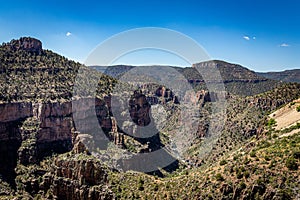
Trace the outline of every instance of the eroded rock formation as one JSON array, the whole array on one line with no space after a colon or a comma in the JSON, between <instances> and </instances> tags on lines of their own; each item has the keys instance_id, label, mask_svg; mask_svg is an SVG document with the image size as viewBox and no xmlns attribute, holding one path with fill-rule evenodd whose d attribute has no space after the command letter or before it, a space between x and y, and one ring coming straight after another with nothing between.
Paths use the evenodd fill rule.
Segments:
<instances>
[{"instance_id":1,"label":"eroded rock formation","mask_svg":"<svg viewBox=\"0 0 300 200\"><path fill-rule=\"evenodd\" d=\"M100 199L113 199L113 193L106 187L107 181L107 173L99 161L97 161L83 154L77 154L76 157L72 158L65 159L61 158L57 158L51 172L44 176L44 180L40 186L42 190L46 193L50 193L59 199L72 200L78 200L85 199L89 200Z\"/></svg>"},{"instance_id":2,"label":"eroded rock formation","mask_svg":"<svg viewBox=\"0 0 300 200\"><path fill-rule=\"evenodd\" d=\"M136 91L133 95L131 99L129 100L129 104L130 110L129 110L131 118L133 122L140 126L147 126L151 121L149 114L150 114L150 105L147 100L145 95L138 91Z\"/></svg>"},{"instance_id":3,"label":"eroded rock formation","mask_svg":"<svg viewBox=\"0 0 300 200\"><path fill-rule=\"evenodd\" d=\"M38 53L42 53L42 42L39 40L34 38L26 37L21 37L21 38L17 40L13 40L7 44L7 45L10 49L15 51L18 50L23 50Z\"/></svg>"}]
</instances>

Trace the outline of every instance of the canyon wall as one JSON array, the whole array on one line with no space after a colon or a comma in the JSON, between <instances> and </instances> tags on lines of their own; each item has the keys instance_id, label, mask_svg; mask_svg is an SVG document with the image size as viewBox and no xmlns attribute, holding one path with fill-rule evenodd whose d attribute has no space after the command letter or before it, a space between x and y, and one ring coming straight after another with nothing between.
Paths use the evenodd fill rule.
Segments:
<instances>
[{"instance_id":1,"label":"canyon wall","mask_svg":"<svg viewBox=\"0 0 300 200\"><path fill-rule=\"evenodd\" d=\"M106 96L103 100L92 98L79 99L73 102L76 106L74 113L72 109L72 102L56 102L40 103L22 102L4 103L0 104L0 145L0 161L0 174L5 178L12 180L14 176L14 169L18 162L25 165L37 163L45 157L56 153L60 154L72 150L76 136L75 132L81 134L90 133L95 135L95 140L102 140L108 142L108 138L113 141L113 138L109 138L109 133L112 129L113 124L109 106L110 104L110 98ZM119 137L116 122L114 123L114 137ZM97 128L103 129L106 135L97 134ZM73 115L76 116L76 128L73 121ZM96 118L91 118L94 112ZM122 144L117 144L121 146Z\"/></svg>"}]
</instances>

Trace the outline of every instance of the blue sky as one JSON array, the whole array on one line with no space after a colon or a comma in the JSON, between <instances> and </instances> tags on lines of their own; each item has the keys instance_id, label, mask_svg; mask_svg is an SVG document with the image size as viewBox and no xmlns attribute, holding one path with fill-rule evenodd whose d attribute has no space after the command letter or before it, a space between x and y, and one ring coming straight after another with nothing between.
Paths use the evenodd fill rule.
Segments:
<instances>
[{"instance_id":1,"label":"blue sky","mask_svg":"<svg viewBox=\"0 0 300 200\"><path fill-rule=\"evenodd\" d=\"M275 71L296 68L300 68L300 2L296 0L274 1L243 0L235 1L200 0L196 1L189 0L179 1L159 1L155 0L149 1L134 0L128 1L60 1L56 0L48 1L15 1L2 1L0 8L0 34L1 42L6 42L22 36L32 36L42 40L44 48L50 49L69 58L82 62L97 45L114 34L134 28L145 27L160 27L172 29L181 32L194 39L203 47L213 59L218 59L241 64L255 71ZM138 59L134 60L135 55L122 58L118 62L128 64L147 64L151 59L156 60L151 64L172 64L185 65L179 60L163 54L154 56L152 51L152 56L146 56L142 54L137 54Z\"/></svg>"}]
</instances>

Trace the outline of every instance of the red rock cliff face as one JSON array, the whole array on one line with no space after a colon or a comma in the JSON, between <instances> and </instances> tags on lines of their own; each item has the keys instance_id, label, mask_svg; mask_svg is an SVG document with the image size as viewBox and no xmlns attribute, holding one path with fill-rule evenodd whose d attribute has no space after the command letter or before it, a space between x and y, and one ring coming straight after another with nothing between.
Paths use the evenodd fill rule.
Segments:
<instances>
[{"instance_id":1,"label":"red rock cliff face","mask_svg":"<svg viewBox=\"0 0 300 200\"><path fill-rule=\"evenodd\" d=\"M32 114L32 107L31 103L21 102L22 103L18 102L14 103L0 104L0 114L1 112L0 118L0 122L5 122L14 121L31 116Z\"/></svg>"},{"instance_id":2,"label":"red rock cliff face","mask_svg":"<svg viewBox=\"0 0 300 200\"><path fill-rule=\"evenodd\" d=\"M84 98L77 100L73 102L73 111L74 111L73 115L75 123L76 129L77 130L83 133L88 133L94 130L99 128L99 124L103 129L108 131L111 130L112 126L111 118L110 113L110 97L107 97L103 100L92 98Z\"/></svg>"},{"instance_id":3,"label":"red rock cliff face","mask_svg":"<svg viewBox=\"0 0 300 200\"><path fill-rule=\"evenodd\" d=\"M40 130L37 135L37 142L51 142L59 140L68 140L72 138L71 130L73 126L72 123L72 107L71 102L60 103L56 102L54 103L49 103L45 104L37 103L39 104L34 104L33 109L33 113L36 118L40 120Z\"/></svg>"},{"instance_id":4,"label":"red rock cliff face","mask_svg":"<svg viewBox=\"0 0 300 200\"><path fill-rule=\"evenodd\" d=\"M155 94L158 97L163 97L162 102L163 104L167 102L172 101L173 103L178 104L179 103L177 98L172 91L172 90L169 89L163 86L160 86L156 89Z\"/></svg>"},{"instance_id":5,"label":"red rock cliff face","mask_svg":"<svg viewBox=\"0 0 300 200\"><path fill-rule=\"evenodd\" d=\"M88 200L101 199L114 199L113 193L106 187L107 181L107 173L99 161L94 160L90 158L80 158L72 159L68 158L64 159L57 158L51 172L47 174L43 177L44 181L39 187L46 194L49 189L53 195L59 199L70 200L79 200L84 199ZM85 156L81 154L80 156Z\"/></svg>"},{"instance_id":6,"label":"red rock cliff face","mask_svg":"<svg viewBox=\"0 0 300 200\"><path fill-rule=\"evenodd\" d=\"M194 92L187 93L184 98L185 101L190 102L196 105L197 104L199 104L203 106L206 102L213 102L218 100L218 97L216 93L212 92L211 93L207 91L203 90L200 90L194 93Z\"/></svg>"},{"instance_id":7,"label":"red rock cliff face","mask_svg":"<svg viewBox=\"0 0 300 200\"><path fill-rule=\"evenodd\" d=\"M80 104L76 111L80 113L79 123L76 123L77 127L74 127L73 116L72 103L68 102L59 103L59 102L40 103L22 102L8 103L0 104L0 173L4 178L10 182L14 183L15 174L14 170L18 162L25 165L36 163L53 153L63 153L72 150L74 141L73 134L76 129L87 131L85 133L92 133L94 127L101 125L104 130L111 131L112 127L112 123L108 103L111 99L107 98L101 100L92 98L88 101L78 100ZM96 117L92 123L85 123L92 121L88 120L96 110ZM103 134L103 138L94 138L100 140L102 139L108 141L107 137Z\"/></svg>"},{"instance_id":8,"label":"red rock cliff face","mask_svg":"<svg viewBox=\"0 0 300 200\"><path fill-rule=\"evenodd\" d=\"M17 102L15 103L10 103L0 104L0 140L17 139L21 139L20 131L16 125L17 122L21 122L30 117L36 118L40 123L37 135L37 142L51 142L59 140L72 139L71 129L74 128L72 114L72 102L67 102L61 103L57 102L51 103L43 103ZM103 100L91 98L87 100L78 100L78 106L75 114L79 120L84 120L92 116L94 111L103 129L111 130L112 126L111 118L109 112L109 108ZM78 123L78 129L86 130L87 131L92 128L96 124ZM14 128L16 133L12 133L12 128ZM13 127L10 127L11 123Z\"/></svg>"},{"instance_id":9,"label":"red rock cliff face","mask_svg":"<svg viewBox=\"0 0 300 200\"><path fill-rule=\"evenodd\" d=\"M4 179L13 185L14 183L15 173L14 169L17 164L17 156L18 158L17 152L20 145L20 132L19 127L28 116L29 118L32 114L32 107L30 103L11 103L7 104L0 104L0 163L0 174L2 174Z\"/></svg>"},{"instance_id":10,"label":"red rock cliff face","mask_svg":"<svg viewBox=\"0 0 300 200\"><path fill-rule=\"evenodd\" d=\"M32 116L32 104L23 102L22 103L18 103L0 104L0 141L12 139L19 139L20 137L20 133L16 124L18 124L28 117Z\"/></svg>"},{"instance_id":11,"label":"red rock cliff face","mask_svg":"<svg viewBox=\"0 0 300 200\"><path fill-rule=\"evenodd\" d=\"M149 117L150 111L150 105L147 100L145 95L141 94L143 93L136 92L132 97L129 102L130 110L130 115L133 121L134 122L138 125L140 126L144 126L148 125L151 121L150 120L150 115Z\"/></svg>"},{"instance_id":12,"label":"red rock cliff face","mask_svg":"<svg viewBox=\"0 0 300 200\"><path fill-rule=\"evenodd\" d=\"M22 185L23 187L18 187L18 190L25 191L32 195L40 194L42 199L52 199L75 200L86 200L115 199L114 193L108 188L108 169L97 159L90 155L79 153L77 154L69 153L54 157L47 165L46 170L38 170L39 176L36 176L35 171L24 172L24 165L21 171L19 167L16 169L19 174L16 179L18 183L18 186Z\"/></svg>"}]
</instances>

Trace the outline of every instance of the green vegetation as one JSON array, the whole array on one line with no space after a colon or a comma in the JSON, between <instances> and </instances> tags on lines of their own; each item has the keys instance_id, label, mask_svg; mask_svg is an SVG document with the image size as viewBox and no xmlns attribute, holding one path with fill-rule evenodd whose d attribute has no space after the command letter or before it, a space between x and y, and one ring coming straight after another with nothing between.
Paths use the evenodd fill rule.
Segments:
<instances>
[{"instance_id":1,"label":"green vegetation","mask_svg":"<svg viewBox=\"0 0 300 200\"><path fill-rule=\"evenodd\" d=\"M224 181L224 177L219 173L217 174L216 175L216 180L219 181Z\"/></svg>"},{"instance_id":2,"label":"green vegetation","mask_svg":"<svg viewBox=\"0 0 300 200\"><path fill-rule=\"evenodd\" d=\"M250 153L250 157L256 157L256 151L251 151Z\"/></svg>"},{"instance_id":3,"label":"green vegetation","mask_svg":"<svg viewBox=\"0 0 300 200\"><path fill-rule=\"evenodd\" d=\"M182 199L186 197L200 199L210 198L215 199L223 198L227 199L231 199L234 192L233 188L240 188L235 191L244 191L236 194L238 199L246 197L242 195L251 195L259 197L266 195L271 191L275 191L276 195L281 195L284 197L295 198L297 194L296 188L298 188L300 183L294 180L300 180L299 168L295 169L295 163L299 165L300 139L300 133L289 137L272 139L264 138L252 141L255 145L242 154L237 153L236 155L226 159L228 162L225 164L221 163L208 165L204 168L191 170L188 175L182 174L178 176L166 178L159 178L150 176L140 173L124 173L120 174L116 173L110 174L109 180L117 184L123 190L118 193L122 200L130 198L134 195L146 198L168 199L171 195L173 199ZM251 152L256 152L255 157L250 157ZM142 186L143 190L139 190L135 194L136 188L141 188ZM117 191L117 187L113 187L113 191ZM122 176L122 182L118 181ZM289 162L290 168L286 167Z\"/></svg>"},{"instance_id":4,"label":"green vegetation","mask_svg":"<svg viewBox=\"0 0 300 200\"><path fill-rule=\"evenodd\" d=\"M275 119L274 118L270 118L268 122L267 121L267 126L270 128L276 124L277 123Z\"/></svg>"},{"instance_id":5,"label":"green vegetation","mask_svg":"<svg viewBox=\"0 0 300 200\"><path fill-rule=\"evenodd\" d=\"M227 162L226 160L221 160L220 163L220 165L224 165L228 163Z\"/></svg>"},{"instance_id":6,"label":"green vegetation","mask_svg":"<svg viewBox=\"0 0 300 200\"><path fill-rule=\"evenodd\" d=\"M286 167L291 170L297 170L298 169L298 165L296 159L293 157L291 157L287 159L286 163Z\"/></svg>"},{"instance_id":7,"label":"green vegetation","mask_svg":"<svg viewBox=\"0 0 300 200\"><path fill-rule=\"evenodd\" d=\"M104 94L111 90L116 81L113 79L94 70L88 68L77 62L71 61L66 58L48 50L43 50L41 54L30 52L23 50L13 51L6 48L6 46L0 46L0 102L25 101L45 102L50 101L58 101L69 100L72 96L75 78L78 82L78 89L75 91L76 95L87 95L92 93L91 84L97 85L97 82L99 82L98 94ZM77 77L77 73L80 68L82 73Z\"/></svg>"},{"instance_id":8,"label":"green vegetation","mask_svg":"<svg viewBox=\"0 0 300 200\"><path fill-rule=\"evenodd\" d=\"M296 108L297 112L300 112L300 106L297 106Z\"/></svg>"},{"instance_id":9,"label":"green vegetation","mask_svg":"<svg viewBox=\"0 0 300 200\"><path fill-rule=\"evenodd\" d=\"M288 133L294 130L300 129L300 123L296 123L296 125L293 125L280 131L280 133Z\"/></svg>"}]
</instances>

